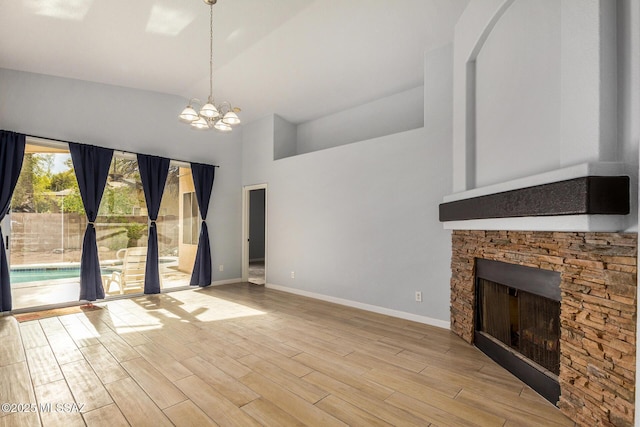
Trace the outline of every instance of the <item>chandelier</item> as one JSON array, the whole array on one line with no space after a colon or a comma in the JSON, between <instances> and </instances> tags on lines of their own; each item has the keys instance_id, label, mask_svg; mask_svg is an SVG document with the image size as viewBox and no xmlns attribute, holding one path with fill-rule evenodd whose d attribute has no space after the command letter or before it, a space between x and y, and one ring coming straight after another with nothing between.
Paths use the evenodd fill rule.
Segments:
<instances>
[{"instance_id":1,"label":"chandelier","mask_svg":"<svg viewBox=\"0 0 640 427\"><path fill-rule=\"evenodd\" d=\"M232 131L232 126L239 124L240 120L236 113L240 112L239 108L234 108L228 101L224 101L216 105L213 96L213 6L218 0L202 0L210 6L210 50L209 73L209 95L206 103L203 104L198 98L191 98L188 105L179 115L180 120L191 125L192 128L204 130L215 129L222 132L228 132ZM194 105L200 107L198 112L194 107Z\"/></svg>"}]
</instances>

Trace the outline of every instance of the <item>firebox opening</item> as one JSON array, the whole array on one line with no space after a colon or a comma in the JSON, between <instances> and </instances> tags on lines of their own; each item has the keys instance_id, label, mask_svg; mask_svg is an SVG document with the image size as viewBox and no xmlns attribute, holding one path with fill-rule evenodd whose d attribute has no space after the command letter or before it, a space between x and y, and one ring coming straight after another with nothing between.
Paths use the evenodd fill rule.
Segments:
<instances>
[{"instance_id":1,"label":"firebox opening","mask_svg":"<svg viewBox=\"0 0 640 427\"><path fill-rule=\"evenodd\" d=\"M475 345L493 359L522 380L555 405L559 399L560 333L560 300L554 288L559 288L559 274L554 272L487 260L477 259L476 286Z\"/></svg>"},{"instance_id":2,"label":"firebox opening","mask_svg":"<svg viewBox=\"0 0 640 427\"><path fill-rule=\"evenodd\" d=\"M516 351L526 358L542 371L548 370L555 375L559 375L560 354L559 349L559 302L483 279L478 279L478 309L477 330L485 333L496 339L504 345Z\"/></svg>"}]
</instances>

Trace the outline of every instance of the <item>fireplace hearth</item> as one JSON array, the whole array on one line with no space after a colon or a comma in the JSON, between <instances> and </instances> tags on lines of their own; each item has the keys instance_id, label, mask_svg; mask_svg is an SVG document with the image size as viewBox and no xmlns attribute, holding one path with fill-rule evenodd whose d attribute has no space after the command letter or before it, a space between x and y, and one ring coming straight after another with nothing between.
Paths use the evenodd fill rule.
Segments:
<instances>
[{"instance_id":1,"label":"fireplace hearth","mask_svg":"<svg viewBox=\"0 0 640 427\"><path fill-rule=\"evenodd\" d=\"M493 359L526 383L552 403L556 404L559 400L560 390L558 377L560 364L560 273L484 259L477 259L476 264L476 315L474 341L475 345Z\"/></svg>"}]
</instances>

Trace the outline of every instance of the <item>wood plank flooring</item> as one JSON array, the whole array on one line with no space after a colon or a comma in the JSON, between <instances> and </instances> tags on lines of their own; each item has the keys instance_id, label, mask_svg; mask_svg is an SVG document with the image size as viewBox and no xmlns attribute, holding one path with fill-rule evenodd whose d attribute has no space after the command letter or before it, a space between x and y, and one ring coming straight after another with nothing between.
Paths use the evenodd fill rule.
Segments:
<instances>
[{"instance_id":1,"label":"wood plank flooring","mask_svg":"<svg viewBox=\"0 0 640 427\"><path fill-rule=\"evenodd\" d=\"M0 413L0 426L173 426L305 426L571 426L575 425L554 407L473 347L446 330L242 283L107 302L101 310L19 323L11 316L0 317L0 401L17 405ZM20 404L33 404L27 413Z\"/></svg>"}]
</instances>

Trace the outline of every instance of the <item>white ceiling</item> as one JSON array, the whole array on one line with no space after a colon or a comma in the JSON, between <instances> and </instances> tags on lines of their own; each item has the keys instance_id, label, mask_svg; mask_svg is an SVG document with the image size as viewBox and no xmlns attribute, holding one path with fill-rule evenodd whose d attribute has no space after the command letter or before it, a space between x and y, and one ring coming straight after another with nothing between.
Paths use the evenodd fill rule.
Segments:
<instances>
[{"instance_id":1,"label":"white ceiling","mask_svg":"<svg viewBox=\"0 0 640 427\"><path fill-rule=\"evenodd\" d=\"M452 41L454 25L469 0L219 0L214 7L214 94L218 102L225 99L242 108L241 117L246 123L274 112L296 124L418 86L423 84L423 53ZM0 67L167 93L185 97L207 98L209 85L209 7L200 0L0 0Z\"/></svg>"}]
</instances>

